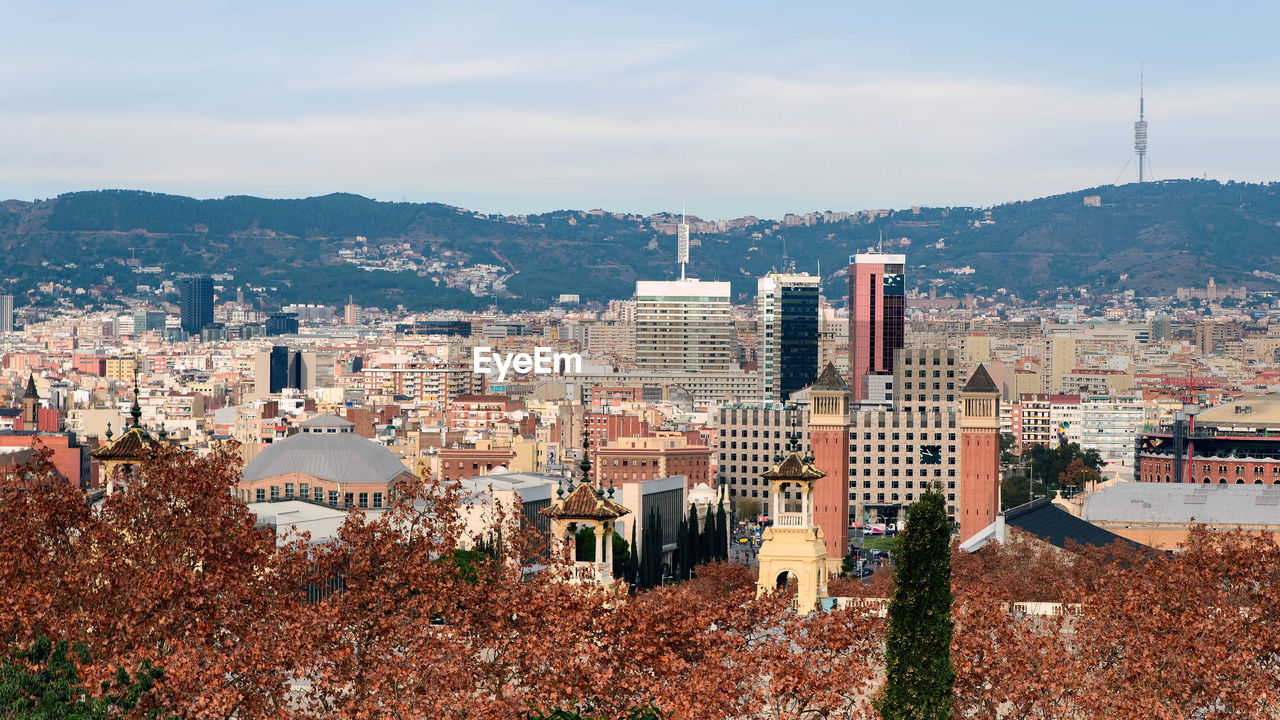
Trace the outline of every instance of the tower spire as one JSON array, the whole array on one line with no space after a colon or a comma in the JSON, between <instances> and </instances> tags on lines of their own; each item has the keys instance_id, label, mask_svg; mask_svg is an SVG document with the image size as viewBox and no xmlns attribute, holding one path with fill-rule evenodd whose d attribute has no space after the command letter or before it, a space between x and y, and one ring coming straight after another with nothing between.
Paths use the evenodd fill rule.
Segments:
<instances>
[{"instance_id":1,"label":"tower spire","mask_svg":"<svg viewBox=\"0 0 1280 720\"><path fill-rule=\"evenodd\" d=\"M1140 65L1140 87L1139 110L1139 120L1135 123L1134 136L1134 147L1138 157L1138 170L1139 174L1138 183L1145 182L1145 158L1148 143L1147 139L1148 125L1145 120L1144 75Z\"/></svg>"},{"instance_id":2,"label":"tower spire","mask_svg":"<svg viewBox=\"0 0 1280 720\"><path fill-rule=\"evenodd\" d=\"M678 226L678 262L681 268L681 280L686 280L686 266L689 261L689 226L687 223L684 203L682 200L682 209L681 220Z\"/></svg>"},{"instance_id":3,"label":"tower spire","mask_svg":"<svg viewBox=\"0 0 1280 720\"><path fill-rule=\"evenodd\" d=\"M130 413L133 419L132 427L141 427L140 420L142 414L139 402L139 390L138 369L135 362L134 371L134 397Z\"/></svg>"}]
</instances>

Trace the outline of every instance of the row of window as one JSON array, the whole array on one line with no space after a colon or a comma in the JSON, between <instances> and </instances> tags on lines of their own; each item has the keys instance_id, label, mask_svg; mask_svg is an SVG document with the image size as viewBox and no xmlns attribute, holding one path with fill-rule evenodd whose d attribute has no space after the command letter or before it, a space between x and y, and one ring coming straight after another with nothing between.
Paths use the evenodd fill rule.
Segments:
<instances>
[{"instance_id":1,"label":"row of window","mask_svg":"<svg viewBox=\"0 0 1280 720\"><path fill-rule=\"evenodd\" d=\"M912 431L905 433L905 439L910 441L915 439L915 435ZM890 439L896 441L900 439L900 432L893 432ZM923 441L929 439L929 433L921 432L919 439ZM862 438L864 440L872 440L871 432L864 432ZM877 439L882 441L886 439L886 433L881 432L877 434ZM941 441L942 437L941 433L933 433L933 439ZM849 436L850 441L858 439L857 434L851 432ZM956 433L948 433L948 440L956 440Z\"/></svg>"},{"instance_id":2,"label":"row of window","mask_svg":"<svg viewBox=\"0 0 1280 720\"><path fill-rule=\"evenodd\" d=\"M731 483L746 482L749 478L755 485L755 480L763 471L768 470L769 466L722 465L719 472L722 477L727 476ZM882 477L900 477L899 468L893 468L887 473L885 467L877 467L875 475ZM921 468L917 476L914 468L906 468L905 477L930 477L929 469ZM932 472L932 477L943 477L942 468L935 468ZM956 468L947 468L946 477L956 477ZM871 467L865 467L862 472L862 476L872 476ZM850 469L849 474L851 478L857 474L855 469ZM954 458L949 458L949 463L954 464ZM751 476L743 479L742 475Z\"/></svg>"},{"instance_id":3,"label":"row of window","mask_svg":"<svg viewBox=\"0 0 1280 720\"><path fill-rule=\"evenodd\" d=\"M913 371L908 369L903 371L903 376L909 378L913 376ZM947 378L955 378L955 370L949 370L945 373ZM928 377L928 370L921 370L917 377L923 378ZM935 370L931 372L933 378L940 378L940 371Z\"/></svg>"},{"instance_id":4,"label":"row of window","mask_svg":"<svg viewBox=\"0 0 1280 720\"><path fill-rule=\"evenodd\" d=\"M913 357L904 353L902 361L905 366L913 366ZM955 357L948 357L946 361L946 366L955 366ZM941 366L940 357L934 357L932 360L932 366ZM918 363L921 367L928 365L928 358L920 358L920 362Z\"/></svg>"},{"instance_id":5,"label":"row of window","mask_svg":"<svg viewBox=\"0 0 1280 720\"><path fill-rule=\"evenodd\" d=\"M783 434L781 430L772 430L772 437L776 439L782 438ZM739 437L737 429L730 428L728 432L728 437ZM756 438L762 437L759 428L751 431L751 437ZM763 437L770 438L770 431L765 429ZM743 429L741 437L747 437L747 430ZM809 432L805 431L802 433L807 437Z\"/></svg>"},{"instance_id":6,"label":"row of window","mask_svg":"<svg viewBox=\"0 0 1280 720\"><path fill-rule=\"evenodd\" d=\"M900 495L897 493L890 493L888 502L901 502ZM876 493L876 502L882 503L886 502L886 493ZM914 493L905 493L905 502L913 502L915 498ZM870 502L872 493L863 493L862 498L864 502ZM850 500L857 500L857 493L852 492L848 495ZM955 501L955 493L948 493L947 498L950 501ZM954 513L954 507L948 507L948 513Z\"/></svg>"},{"instance_id":7,"label":"row of window","mask_svg":"<svg viewBox=\"0 0 1280 720\"><path fill-rule=\"evenodd\" d=\"M309 489L307 484L300 484L298 495L294 495L294 484L285 483L283 497L281 493L281 486L273 485L268 488L255 488L253 502L259 502L289 500L306 500L339 508L339 492L331 490L327 491L318 487ZM382 492L344 493L341 507L350 507L357 504L363 508L382 508L384 497ZM248 502L248 490L240 490L239 494L241 500ZM372 495L372 506L369 502Z\"/></svg>"}]
</instances>

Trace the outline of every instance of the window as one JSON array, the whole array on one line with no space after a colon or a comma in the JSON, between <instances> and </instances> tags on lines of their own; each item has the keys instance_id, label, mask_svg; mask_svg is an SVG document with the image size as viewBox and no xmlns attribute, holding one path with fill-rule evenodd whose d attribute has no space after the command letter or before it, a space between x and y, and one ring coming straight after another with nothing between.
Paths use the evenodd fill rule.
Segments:
<instances>
[{"instance_id":1,"label":"window","mask_svg":"<svg viewBox=\"0 0 1280 720\"><path fill-rule=\"evenodd\" d=\"M280 500L280 490L279 486L274 485L270 487L270 498L272 502Z\"/></svg>"},{"instance_id":2,"label":"window","mask_svg":"<svg viewBox=\"0 0 1280 720\"><path fill-rule=\"evenodd\" d=\"M354 495L351 493L344 493L344 507L351 507L353 503Z\"/></svg>"},{"instance_id":3,"label":"window","mask_svg":"<svg viewBox=\"0 0 1280 720\"><path fill-rule=\"evenodd\" d=\"M255 502L264 502L266 499L266 490L263 488L257 488L255 491Z\"/></svg>"},{"instance_id":4,"label":"window","mask_svg":"<svg viewBox=\"0 0 1280 720\"><path fill-rule=\"evenodd\" d=\"M381 508L383 504L383 493L379 492L375 492L373 495L373 508Z\"/></svg>"},{"instance_id":5,"label":"window","mask_svg":"<svg viewBox=\"0 0 1280 720\"><path fill-rule=\"evenodd\" d=\"M328 505L337 507L338 503L338 492L332 490L328 492Z\"/></svg>"},{"instance_id":6,"label":"window","mask_svg":"<svg viewBox=\"0 0 1280 720\"><path fill-rule=\"evenodd\" d=\"M314 502L319 503L324 503L324 491L321 487L316 487L313 491L313 496Z\"/></svg>"},{"instance_id":7,"label":"window","mask_svg":"<svg viewBox=\"0 0 1280 720\"><path fill-rule=\"evenodd\" d=\"M285 483L285 499L293 499L294 495L294 483Z\"/></svg>"}]
</instances>

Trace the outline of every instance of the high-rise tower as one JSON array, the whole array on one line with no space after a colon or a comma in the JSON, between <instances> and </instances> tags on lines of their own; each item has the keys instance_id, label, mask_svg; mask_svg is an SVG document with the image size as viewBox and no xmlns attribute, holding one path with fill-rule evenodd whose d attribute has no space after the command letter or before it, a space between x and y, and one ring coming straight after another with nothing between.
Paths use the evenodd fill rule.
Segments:
<instances>
[{"instance_id":1,"label":"high-rise tower","mask_svg":"<svg viewBox=\"0 0 1280 720\"><path fill-rule=\"evenodd\" d=\"M199 336L202 329L213 322L213 289L211 277L203 275L197 275L183 278L181 288L181 328L190 335Z\"/></svg>"},{"instance_id":2,"label":"high-rise tower","mask_svg":"<svg viewBox=\"0 0 1280 720\"><path fill-rule=\"evenodd\" d=\"M905 329L905 298L904 275L905 254L860 253L851 257L848 270L849 284L849 357L851 393L851 403L863 403L869 396L867 375L872 374L892 374L894 353L903 348Z\"/></svg>"},{"instance_id":3,"label":"high-rise tower","mask_svg":"<svg viewBox=\"0 0 1280 720\"><path fill-rule=\"evenodd\" d=\"M786 402L791 394L812 383L818 374L818 339L820 278L804 273L771 273L758 281L757 310L757 360L763 388L762 399L767 402Z\"/></svg>"},{"instance_id":4,"label":"high-rise tower","mask_svg":"<svg viewBox=\"0 0 1280 720\"><path fill-rule=\"evenodd\" d=\"M1134 147L1138 157L1139 184L1144 182L1145 164L1145 157L1148 145L1148 124L1145 120L1144 113L1144 97L1143 78L1140 73L1140 90L1139 119L1134 126Z\"/></svg>"},{"instance_id":5,"label":"high-rise tower","mask_svg":"<svg viewBox=\"0 0 1280 720\"><path fill-rule=\"evenodd\" d=\"M731 341L733 325L730 282L706 282L690 278L676 281L637 281L635 295L635 342L637 367L648 370L673 371L729 370L732 365Z\"/></svg>"},{"instance_id":6,"label":"high-rise tower","mask_svg":"<svg viewBox=\"0 0 1280 720\"><path fill-rule=\"evenodd\" d=\"M823 531L827 555L836 571L848 552L849 512L849 430L850 426L849 389L833 365L829 363L809 390L810 407L809 428L809 444L814 459L812 464L827 475L815 483L812 493L812 510L814 521Z\"/></svg>"},{"instance_id":7,"label":"high-rise tower","mask_svg":"<svg viewBox=\"0 0 1280 720\"><path fill-rule=\"evenodd\" d=\"M960 421L960 469L961 473L959 518L960 526L960 541L964 542L994 522L999 511L1000 477L1000 427L999 404L1000 391L983 365L979 365L961 391L962 413Z\"/></svg>"},{"instance_id":8,"label":"high-rise tower","mask_svg":"<svg viewBox=\"0 0 1280 720\"><path fill-rule=\"evenodd\" d=\"M0 333L8 333L13 331L13 295L9 294L0 294Z\"/></svg>"}]
</instances>

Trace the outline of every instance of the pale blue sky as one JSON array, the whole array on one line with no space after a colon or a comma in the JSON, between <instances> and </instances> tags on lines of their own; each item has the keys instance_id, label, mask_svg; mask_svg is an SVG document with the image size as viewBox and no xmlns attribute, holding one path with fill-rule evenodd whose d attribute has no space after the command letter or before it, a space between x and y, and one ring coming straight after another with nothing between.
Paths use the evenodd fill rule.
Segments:
<instances>
[{"instance_id":1,"label":"pale blue sky","mask_svg":"<svg viewBox=\"0 0 1280 720\"><path fill-rule=\"evenodd\" d=\"M56 2L4 7L0 23L0 197L28 199L79 189L126 187L211 197L233 194L291 197L346 191L388 200L440 201L494 213L599 207L644 212L687 206L700 217L778 216L787 211L940 205L988 205L1114 182L1131 153L1139 64L1145 63L1151 164L1157 178L1197 176L1254 181L1280 179L1280 123L1280 11L1276 3L1022 3L606 3L298 3Z\"/></svg>"}]
</instances>

